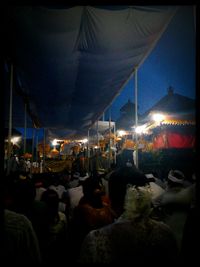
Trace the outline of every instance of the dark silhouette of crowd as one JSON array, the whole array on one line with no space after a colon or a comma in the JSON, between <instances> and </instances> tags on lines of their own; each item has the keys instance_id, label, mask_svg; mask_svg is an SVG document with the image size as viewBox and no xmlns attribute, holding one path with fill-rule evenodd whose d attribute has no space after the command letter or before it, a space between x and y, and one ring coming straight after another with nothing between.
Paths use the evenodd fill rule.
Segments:
<instances>
[{"instance_id":1,"label":"dark silhouette of crowd","mask_svg":"<svg viewBox=\"0 0 200 267\"><path fill-rule=\"evenodd\" d=\"M189 179L179 170L171 170L165 179L160 179L155 173L145 174L132 163L114 167L107 172L101 174L96 170L89 174L85 172L71 172L66 170L59 173L40 173L30 176L26 172L16 171L4 176L2 183L1 216L1 232L3 249L3 256L7 264L23 265L50 264L60 264L64 262L72 264L109 264L156 265L187 263L192 262L192 247L195 253L194 239L197 230L196 182L194 173ZM158 264L156 258L160 258L164 261Z\"/></svg>"}]
</instances>

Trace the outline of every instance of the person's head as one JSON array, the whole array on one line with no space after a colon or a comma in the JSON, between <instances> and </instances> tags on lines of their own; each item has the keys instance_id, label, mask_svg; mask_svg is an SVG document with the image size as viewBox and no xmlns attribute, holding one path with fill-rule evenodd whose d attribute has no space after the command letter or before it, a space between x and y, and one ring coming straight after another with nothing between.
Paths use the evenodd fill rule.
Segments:
<instances>
[{"instance_id":1,"label":"person's head","mask_svg":"<svg viewBox=\"0 0 200 267\"><path fill-rule=\"evenodd\" d=\"M127 187L124 204L124 212L122 216L122 217L126 219L137 220L148 218L152 210L151 201L151 193L149 189L149 187L143 187L145 186L139 187L133 186L129 184Z\"/></svg>"},{"instance_id":2,"label":"person's head","mask_svg":"<svg viewBox=\"0 0 200 267\"><path fill-rule=\"evenodd\" d=\"M80 178L78 178L80 183L85 181L85 180L89 178L89 176L87 172L83 171L81 171L79 177Z\"/></svg>"},{"instance_id":3,"label":"person's head","mask_svg":"<svg viewBox=\"0 0 200 267\"><path fill-rule=\"evenodd\" d=\"M144 174L134 167L122 167L111 174L108 185L109 187L109 196L111 203L112 207L119 216L123 213L124 209L124 203L127 187L129 185L135 185L136 187L140 187L144 186L148 184L148 180Z\"/></svg>"},{"instance_id":4,"label":"person's head","mask_svg":"<svg viewBox=\"0 0 200 267\"><path fill-rule=\"evenodd\" d=\"M89 202L95 206L101 206L102 204L101 197L104 193L104 191L102 187L102 185L99 179L95 177L88 177L82 184L83 188L83 192L84 196Z\"/></svg>"},{"instance_id":5,"label":"person's head","mask_svg":"<svg viewBox=\"0 0 200 267\"><path fill-rule=\"evenodd\" d=\"M183 185L183 181L184 183L185 178L184 174L179 170L170 170L168 174L168 177L167 182L169 187L182 187Z\"/></svg>"},{"instance_id":6,"label":"person's head","mask_svg":"<svg viewBox=\"0 0 200 267\"><path fill-rule=\"evenodd\" d=\"M50 218L51 219L53 220L57 215L58 214L59 198L58 194L55 190L51 189L48 188L47 190L43 192L41 197L41 201L45 202L46 206L47 206L48 214Z\"/></svg>"},{"instance_id":7,"label":"person's head","mask_svg":"<svg viewBox=\"0 0 200 267\"><path fill-rule=\"evenodd\" d=\"M25 205L26 203L27 205L33 202L35 198L36 192L36 190L33 182L32 181L32 180L22 173L22 174L19 175L19 179L15 182L15 197L17 202L19 202L19 206L21 204Z\"/></svg>"}]
</instances>

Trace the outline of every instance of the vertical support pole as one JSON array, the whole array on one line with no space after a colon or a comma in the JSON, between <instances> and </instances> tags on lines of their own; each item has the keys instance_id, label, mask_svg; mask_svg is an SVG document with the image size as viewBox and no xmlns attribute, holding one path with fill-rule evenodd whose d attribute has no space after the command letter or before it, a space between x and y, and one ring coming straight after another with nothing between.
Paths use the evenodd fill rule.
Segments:
<instances>
[{"instance_id":1,"label":"vertical support pole","mask_svg":"<svg viewBox=\"0 0 200 267\"><path fill-rule=\"evenodd\" d=\"M105 121L105 113L103 113L102 120Z\"/></svg>"},{"instance_id":2,"label":"vertical support pole","mask_svg":"<svg viewBox=\"0 0 200 267\"><path fill-rule=\"evenodd\" d=\"M89 160L90 154L89 146L90 144L90 131L88 128L87 139L88 139L87 146L87 156Z\"/></svg>"},{"instance_id":3,"label":"vertical support pole","mask_svg":"<svg viewBox=\"0 0 200 267\"><path fill-rule=\"evenodd\" d=\"M109 109L109 169L111 165L111 109Z\"/></svg>"},{"instance_id":4,"label":"vertical support pole","mask_svg":"<svg viewBox=\"0 0 200 267\"><path fill-rule=\"evenodd\" d=\"M36 139L36 162L38 162L38 134L37 132Z\"/></svg>"},{"instance_id":5,"label":"vertical support pole","mask_svg":"<svg viewBox=\"0 0 200 267\"><path fill-rule=\"evenodd\" d=\"M10 159L11 155L11 144L12 128L12 113L13 97L13 65L11 62L10 78L10 94L9 111L9 121L8 138L8 154L7 152L8 157L6 158Z\"/></svg>"},{"instance_id":6,"label":"vertical support pole","mask_svg":"<svg viewBox=\"0 0 200 267\"><path fill-rule=\"evenodd\" d=\"M24 108L24 113L25 111L24 116L24 155L26 152L26 139L27 133L26 135L27 131L27 103L25 103Z\"/></svg>"},{"instance_id":7,"label":"vertical support pole","mask_svg":"<svg viewBox=\"0 0 200 267\"><path fill-rule=\"evenodd\" d=\"M46 132L44 127L44 131L43 142L44 143L43 150L43 172L45 169L45 154L46 140Z\"/></svg>"},{"instance_id":8,"label":"vertical support pole","mask_svg":"<svg viewBox=\"0 0 200 267\"><path fill-rule=\"evenodd\" d=\"M115 141L116 135L116 126L114 121L114 144L113 145L115 149L114 154L114 164L116 164L116 139Z\"/></svg>"},{"instance_id":9,"label":"vertical support pole","mask_svg":"<svg viewBox=\"0 0 200 267\"><path fill-rule=\"evenodd\" d=\"M138 125L138 108L137 110L138 104L138 78L137 80L138 76L137 70L138 72L137 66L135 69L135 130ZM135 164L138 169L138 136L136 130L135 132L135 142L136 146L135 146L136 148L134 152L135 154Z\"/></svg>"},{"instance_id":10,"label":"vertical support pole","mask_svg":"<svg viewBox=\"0 0 200 267\"><path fill-rule=\"evenodd\" d=\"M34 146L35 132L35 128L32 128L32 155L31 166L33 166L34 155ZM32 169L33 167L31 168L31 172L32 174Z\"/></svg>"},{"instance_id":11,"label":"vertical support pole","mask_svg":"<svg viewBox=\"0 0 200 267\"><path fill-rule=\"evenodd\" d=\"M90 164L90 131L88 128L87 140L88 138L87 147L87 171L89 174L90 170L89 168Z\"/></svg>"},{"instance_id":12,"label":"vertical support pole","mask_svg":"<svg viewBox=\"0 0 200 267\"><path fill-rule=\"evenodd\" d=\"M97 131L96 129L97 133L97 148L98 146L97 150L98 152L99 146L99 128L98 119L97 122Z\"/></svg>"}]
</instances>

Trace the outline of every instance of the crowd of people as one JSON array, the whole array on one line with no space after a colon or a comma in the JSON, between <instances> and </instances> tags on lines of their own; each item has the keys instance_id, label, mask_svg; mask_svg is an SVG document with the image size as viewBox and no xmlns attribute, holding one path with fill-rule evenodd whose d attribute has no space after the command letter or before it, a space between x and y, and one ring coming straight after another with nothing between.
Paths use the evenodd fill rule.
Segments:
<instances>
[{"instance_id":1,"label":"crowd of people","mask_svg":"<svg viewBox=\"0 0 200 267\"><path fill-rule=\"evenodd\" d=\"M193 243L196 237L197 225L196 180L195 174L191 172L191 177L187 177L181 170L171 170L165 180L153 173L145 174L135 166L133 162L126 162L121 166L112 165L112 169L102 174L96 170L90 173L82 172L71 172L67 170L59 173L40 173L31 175L25 171L15 171L5 174L2 187L1 214L3 255L6 260L7 264L23 264L27 265L36 264L59 264L67 261L71 264L116 264L120 263L137 265L156 264L156 258L162 258L164 263L158 265L190 262L194 259L196 248Z\"/></svg>"}]
</instances>

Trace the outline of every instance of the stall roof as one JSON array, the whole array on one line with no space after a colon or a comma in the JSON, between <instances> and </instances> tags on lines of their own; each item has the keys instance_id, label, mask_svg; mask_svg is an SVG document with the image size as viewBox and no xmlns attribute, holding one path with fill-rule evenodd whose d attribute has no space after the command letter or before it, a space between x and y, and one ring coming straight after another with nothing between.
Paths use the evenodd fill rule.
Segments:
<instances>
[{"instance_id":1,"label":"stall roof","mask_svg":"<svg viewBox=\"0 0 200 267\"><path fill-rule=\"evenodd\" d=\"M35 126L68 131L71 133L90 128L101 116L108 107L120 93L123 87L134 71L135 67L141 65L154 47L170 22L177 10L177 6L97 6L77 6L60 8L45 6L13 6L5 7L5 35L6 39L5 56L8 72L10 67L8 58L14 62L14 75L16 87L20 87L20 91L28 103L28 109ZM23 107L19 106L17 110L21 110L21 124L24 124L24 116ZM15 118L13 113L13 122L16 126ZM5 90L9 94L9 85ZM5 112L6 117L8 122L8 112Z\"/></svg>"},{"instance_id":2,"label":"stall roof","mask_svg":"<svg viewBox=\"0 0 200 267\"><path fill-rule=\"evenodd\" d=\"M195 100L185 96L175 93L173 88L170 86L167 90L167 94L163 97L148 110L142 115L145 116L149 114L149 113L153 111L157 111L171 113L178 113L185 112L187 113L194 112L195 108Z\"/></svg>"},{"instance_id":3,"label":"stall roof","mask_svg":"<svg viewBox=\"0 0 200 267\"><path fill-rule=\"evenodd\" d=\"M165 114L166 118L165 122L162 123L165 124L182 124L187 122L189 124L194 124L195 122L195 117L196 113L195 108L196 108L196 104L195 100L185 96L178 94L174 92L174 88L170 87L169 87L167 91L168 93L163 97L149 109L141 116L140 121L148 121L153 113L161 113Z\"/></svg>"}]
</instances>

